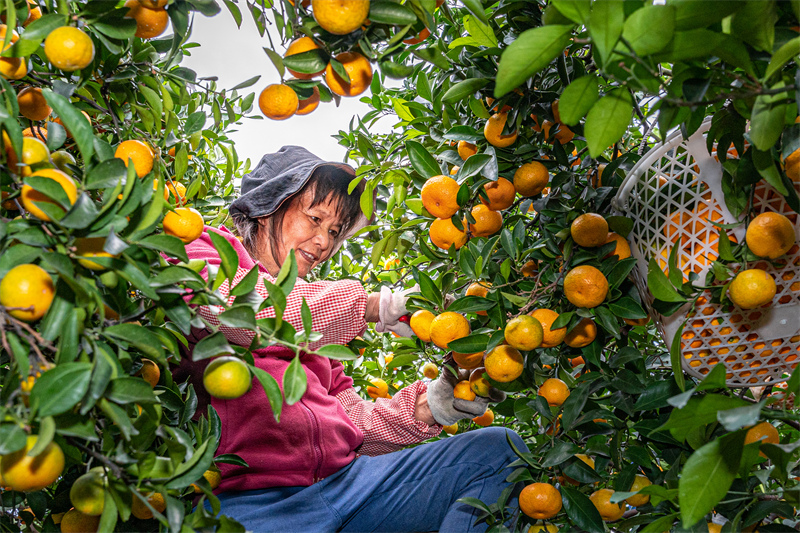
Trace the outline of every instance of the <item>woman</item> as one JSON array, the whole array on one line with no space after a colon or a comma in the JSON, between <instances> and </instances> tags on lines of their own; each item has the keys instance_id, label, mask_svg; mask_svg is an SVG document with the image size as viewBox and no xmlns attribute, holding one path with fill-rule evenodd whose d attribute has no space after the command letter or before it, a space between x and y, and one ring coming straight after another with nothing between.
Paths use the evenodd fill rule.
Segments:
<instances>
[{"instance_id":1,"label":"woman","mask_svg":"<svg viewBox=\"0 0 800 533\"><path fill-rule=\"evenodd\" d=\"M455 500L470 496L492 503L506 486L504 468L516 458L506 439L510 438L520 451L527 448L515 433L498 428L489 428L401 451L396 451L440 434L444 425L483 414L489 400L467 401L452 397L457 377L447 370L433 383L416 382L402 389L392 398L366 402L356 393L340 362L302 353L300 360L308 377L308 389L299 403L284 406L279 424L275 421L263 390L256 386L239 399L226 401L208 397L200 383L207 360L193 362L187 353L175 378L193 380L201 403L199 413L209 401L222 419L222 433L217 454L234 453L246 460L248 467L221 464L222 482L218 490L223 512L255 531L473 531L474 509ZM330 257L349 236L368 224L359 207L362 183L349 195L347 189L355 174L351 166L324 162L301 147L284 147L278 153L265 155L255 170L243 178L240 197L229 208L241 240L225 229L207 228L201 237L186 247L189 257L217 265L221 262L208 234L214 231L227 239L239 255L239 266L234 285L256 265L261 279L273 281L289 252L294 249L300 278ZM332 343L345 344L364 331L368 322L377 322L377 331L394 331L410 337L410 328L399 319L406 314L406 292L394 292L384 287L380 293L368 294L357 280L306 282L299 278L288 297L283 318L299 329L302 325L300 308L304 298L313 316L313 330L323 335L311 348ZM287 348L272 346L253 350L255 364L280 381L295 354ZM250 347L254 333L222 325L218 319L221 307L201 306L198 313L220 330L230 342ZM269 296L262 282L255 288L263 299ZM272 307L257 314L258 318L275 315ZM195 343L212 330L204 330L189 341ZM219 290L226 299L230 289L226 281ZM498 390L493 401L503 398Z\"/></svg>"}]
</instances>

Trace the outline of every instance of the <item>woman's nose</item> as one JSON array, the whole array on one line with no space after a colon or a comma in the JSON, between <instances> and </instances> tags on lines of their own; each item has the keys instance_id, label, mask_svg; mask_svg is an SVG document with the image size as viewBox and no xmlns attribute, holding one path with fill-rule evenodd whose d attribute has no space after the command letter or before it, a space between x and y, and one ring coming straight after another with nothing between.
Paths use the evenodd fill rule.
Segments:
<instances>
[{"instance_id":1,"label":"woman's nose","mask_svg":"<svg viewBox=\"0 0 800 533\"><path fill-rule=\"evenodd\" d=\"M316 232L314 238L314 242L323 250L327 250L331 242L331 238L329 230L325 228L320 227Z\"/></svg>"}]
</instances>

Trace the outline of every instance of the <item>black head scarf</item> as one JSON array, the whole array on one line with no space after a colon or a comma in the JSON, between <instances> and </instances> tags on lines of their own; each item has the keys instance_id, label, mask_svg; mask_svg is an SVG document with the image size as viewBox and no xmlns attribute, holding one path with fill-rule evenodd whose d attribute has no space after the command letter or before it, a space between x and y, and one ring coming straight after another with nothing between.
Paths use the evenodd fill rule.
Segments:
<instances>
[{"instance_id":1,"label":"black head scarf","mask_svg":"<svg viewBox=\"0 0 800 533\"><path fill-rule=\"evenodd\" d=\"M240 189L240 196L230 205L230 215L234 217L241 216L249 218L257 218L269 216L275 213L282 204L301 191L308 182L315 170L325 166L328 172L342 172L350 179L355 177L355 170L347 164L336 162L326 162L300 146L284 146L274 153L264 155L254 170L243 177ZM369 223L366 217L362 213L346 237L349 237Z\"/></svg>"}]
</instances>

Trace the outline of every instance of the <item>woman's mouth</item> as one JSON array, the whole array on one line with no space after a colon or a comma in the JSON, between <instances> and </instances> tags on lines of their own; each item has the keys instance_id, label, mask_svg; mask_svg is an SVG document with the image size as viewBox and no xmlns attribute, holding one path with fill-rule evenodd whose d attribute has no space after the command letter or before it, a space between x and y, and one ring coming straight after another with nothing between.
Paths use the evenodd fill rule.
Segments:
<instances>
[{"instance_id":1,"label":"woman's mouth","mask_svg":"<svg viewBox=\"0 0 800 533\"><path fill-rule=\"evenodd\" d=\"M318 257L310 253L303 250L298 250L298 253L304 260L313 265L318 259Z\"/></svg>"}]
</instances>

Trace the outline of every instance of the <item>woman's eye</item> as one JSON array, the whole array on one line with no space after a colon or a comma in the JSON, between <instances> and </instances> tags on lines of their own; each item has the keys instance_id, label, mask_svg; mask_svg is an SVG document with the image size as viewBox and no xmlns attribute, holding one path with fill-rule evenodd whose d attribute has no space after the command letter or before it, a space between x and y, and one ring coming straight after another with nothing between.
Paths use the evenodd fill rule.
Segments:
<instances>
[{"instance_id":1,"label":"woman's eye","mask_svg":"<svg viewBox=\"0 0 800 533\"><path fill-rule=\"evenodd\" d=\"M321 219L317 217L313 216L310 216L310 218L313 222L317 223L321 222Z\"/></svg>"},{"instance_id":2,"label":"woman's eye","mask_svg":"<svg viewBox=\"0 0 800 533\"><path fill-rule=\"evenodd\" d=\"M339 233L339 232L335 230L331 230L330 233L334 238L338 237Z\"/></svg>"}]
</instances>

